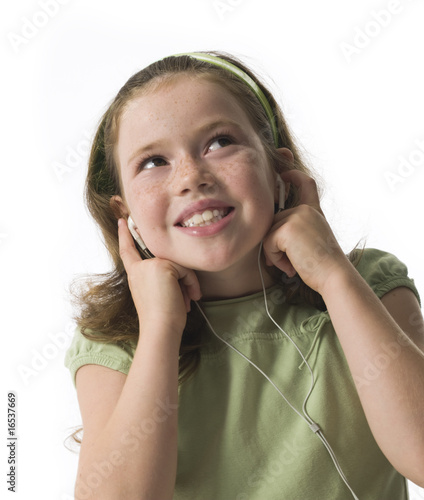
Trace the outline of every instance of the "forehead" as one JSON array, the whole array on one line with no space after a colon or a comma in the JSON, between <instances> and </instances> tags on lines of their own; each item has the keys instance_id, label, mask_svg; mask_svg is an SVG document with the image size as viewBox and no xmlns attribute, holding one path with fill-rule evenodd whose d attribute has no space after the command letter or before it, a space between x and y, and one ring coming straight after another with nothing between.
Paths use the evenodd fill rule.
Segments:
<instances>
[{"instance_id":1,"label":"forehead","mask_svg":"<svg viewBox=\"0 0 424 500\"><path fill-rule=\"evenodd\" d=\"M222 85L209 79L205 75L182 75L175 76L151 85L141 93L135 96L126 106L120 118L120 129L126 129L129 125L132 129L136 121L138 128L143 126L148 128L166 120L168 127L173 121L184 120L188 122L193 121L206 120L213 115L219 117L231 117L234 121L249 122L248 117L240 103L231 92Z\"/></svg>"}]
</instances>

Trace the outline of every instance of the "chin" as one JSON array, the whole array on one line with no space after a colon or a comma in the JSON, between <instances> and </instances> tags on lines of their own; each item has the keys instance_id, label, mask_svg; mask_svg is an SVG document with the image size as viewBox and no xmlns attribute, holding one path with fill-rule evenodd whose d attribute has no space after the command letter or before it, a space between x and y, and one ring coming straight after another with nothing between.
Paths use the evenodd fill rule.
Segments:
<instances>
[{"instance_id":1,"label":"chin","mask_svg":"<svg viewBox=\"0 0 424 500\"><path fill-rule=\"evenodd\" d=\"M197 272L202 272L215 273L224 272L228 267L228 263L211 262L205 263L196 262L191 264L187 263L182 264L184 267L189 268Z\"/></svg>"},{"instance_id":2,"label":"chin","mask_svg":"<svg viewBox=\"0 0 424 500\"><path fill-rule=\"evenodd\" d=\"M209 253L202 258L197 258L187 262L187 256L185 259L185 264L180 264L199 272L218 273L222 273L226 271L230 270L236 267L238 263L242 263L238 259L232 258L228 255L225 254L217 255L216 254L212 255Z\"/></svg>"}]
</instances>

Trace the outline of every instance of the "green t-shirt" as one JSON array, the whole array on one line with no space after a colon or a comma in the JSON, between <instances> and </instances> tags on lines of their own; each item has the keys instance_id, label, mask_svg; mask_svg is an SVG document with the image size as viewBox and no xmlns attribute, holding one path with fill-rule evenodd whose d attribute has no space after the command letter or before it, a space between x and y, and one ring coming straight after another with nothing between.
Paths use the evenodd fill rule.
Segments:
<instances>
[{"instance_id":1,"label":"green t-shirt","mask_svg":"<svg viewBox=\"0 0 424 500\"><path fill-rule=\"evenodd\" d=\"M338 474L326 448L305 422L289 406L269 381L244 359L211 333L209 328L202 332L201 362L195 375L181 385L179 393L178 446L178 464L174 500L347 500L353 497ZM290 306L285 304L280 286L276 285L267 290L268 307L274 319L297 344L313 370L315 384L306 405L307 414L319 425L332 448L350 485L360 500L403 500L408 498L406 481L391 465L377 446L366 420L343 352L327 312L321 312L309 306ZM266 315L262 292L245 297L201 303L202 308L216 332L237 348L267 374L288 400L300 413L311 383L310 372L293 345ZM409 287L419 297L413 281L407 275L407 268L394 255L367 248L357 268L379 298L399 285ZM85 364L96 363L128 374L133 357L133 350L119 346L88 341L78 330L64 360L74 379L77 369ZM376 363L365 370L362 383L371 385L381 370L390 369L390 361L395 354L388 349Z\"/></svg>"}]
</instances>

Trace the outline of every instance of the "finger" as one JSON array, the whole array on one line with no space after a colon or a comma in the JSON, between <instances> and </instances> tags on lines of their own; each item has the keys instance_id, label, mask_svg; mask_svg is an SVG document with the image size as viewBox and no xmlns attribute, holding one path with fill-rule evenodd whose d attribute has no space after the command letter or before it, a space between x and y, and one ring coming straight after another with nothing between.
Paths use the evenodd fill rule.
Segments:
<instances>
[{"instance_id":1,"label":"finger","mask_svg":"<svg viewBox=\"0 0 424 500\"><path fill-rule=\"evenodd\" d=\"M285 253L281 251L271 253L264 249L264 253L267 266L274 266L282 271L288 275L286 276L292 277L296 275L296 271L291 262Z\"/></svg>"},{"instance_id":2,"label":"finger","mask_svg":"<svg viewBox=\"0 0 424 500\"><path fill-rule=\"evenodd\" d=\"M296 273L296 271L290 260L285 252L281 250L281 243L279 243L277 238L278 234L275 232L269 234L263 242L263 249L266 265L270 266L274 266L286 273L289 277L293 277Z\"/></svg>"},{"instance_id":3,"label":"finger","mask_svg":"<svg viewBox=\"0 0 424 500\"><path fill-rule=\"evenodd\" d=\"M268 234L276 230L287 221L285 220L288 219L296 210L296 208L287 208L276 214L274 216L272 224L268 232Z\"/></svg>"},{"instance_id":4,"label":"finger","mask_svg":"<svg viewBox=\"0 0 424 500\"><path fill-rule=\"evenodd\" d=\"M195 301L200 300L202 295L199 282L197 277L194 271L190 269L185 268L181 266L175 265L178 269L180 274L179 279L180 282L183 286L183 290L187 295L189 299Z\"/></svg>"},{"instance_id":5,"label":"finger","mask_svg":"<svg viewBox=\"0 0 424 500\"><path fill-rule=\"evenodd\" d=\"M316 208L322 213L320 203L316 181L312 178L306 174L298 170L295 169L283 172L280 175L283 181L287 183L289 182L293 184L298 189L299 195L299 204L306 204Z\"/></svg>"},{"instance_id":6,"label":"finger","mask_svg":"<svg viewBox=\"0 0 424 500\"><path fill-rule=\"evenodd\" d=\"M132 236L128 228L127 221L122 218L118 220L118 227L119 249L120 256L124 264L125 269L128 271L129 267L136 262L142 260L137 250Z\"/></svg>"}]
</instances>

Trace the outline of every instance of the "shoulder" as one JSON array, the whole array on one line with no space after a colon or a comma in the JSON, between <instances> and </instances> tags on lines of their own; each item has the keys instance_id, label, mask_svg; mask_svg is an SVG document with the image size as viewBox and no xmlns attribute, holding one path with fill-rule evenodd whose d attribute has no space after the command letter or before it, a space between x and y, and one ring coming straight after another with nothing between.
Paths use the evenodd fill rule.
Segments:
<instances>
[{"instance_id":1,"label":"shoulder","mask_svg":"<svg viewBox=\"0 0 424 500\"><path fill-rule=\"evenodd\" d=\"M66 367L70 370L74 386L76 385L76 374L79 368L85 365L91 364L98 365L118 371L125 374L129 372L133 359L135 347L132 347L122 342L106 342L91 340L84 336L79 327L77 327L70 345L66 352L64 363Z\"/></svg>"},{"instance_id":2,"label":"shoulder","mask_svg":"<svg viewBox=\"0 0 424 500\"><path fill-rule=\"evenodd\" d=\"M359 256L356 265L357 270L379 298L394 289L400 287L407 287L412 291L420 303L420 297L413 279L408 276L408 269L406 265L394 255L385 251L373 248L365 248L362 253L358 250Z\"/></svg>"}]
</instances>

